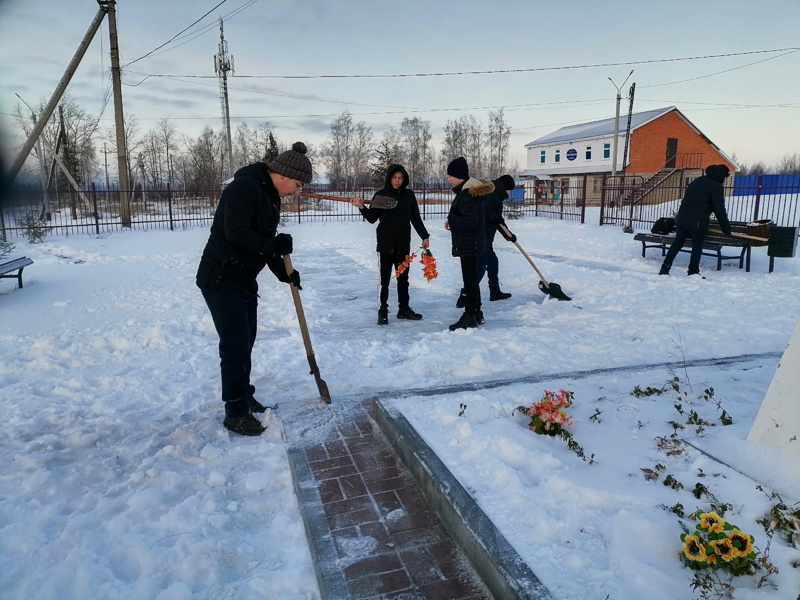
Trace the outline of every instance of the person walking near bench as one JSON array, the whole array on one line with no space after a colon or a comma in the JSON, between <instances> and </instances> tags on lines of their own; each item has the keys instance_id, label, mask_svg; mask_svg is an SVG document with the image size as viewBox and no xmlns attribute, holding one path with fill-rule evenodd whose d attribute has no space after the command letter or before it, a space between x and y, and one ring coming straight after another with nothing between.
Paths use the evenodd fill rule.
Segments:
<instances>
[{"instance_id":1,"label":"person walking near bench","mask_svg":"<svg viewBox=\"0 0 800 600\"><path fill-rule=\"evenodd\" d=\"M293 253L292 235L276 232L280 219L281 197L295 193L312 180L312 166L306 155L306 145L297 141L289 151L281 153L268 165L261 161L237 170L233 180L223 191L213 219L210 235L199 264L196 280L211 314L219 339L222 398L225 405L224 426L232 432L247 436L259 436L265 429L252 413L262 413L267 409L253 397L255 389L250 382L252 348L256 339L258 286L256 278L267 265L279 281L292 284L301 289L299 272L287 273L283 256Z\"/></svg>"},{"instance_id":2,"label":"person walking near bench","mask_svg":"<svg viewBox=\"0 0 800 600\"><path fill-rule=\"evenodd\" d=\"M669 275L673 261L683 246L687 238L691 239L692 246L688 271L689 276L699 274L699 266L710 215L713 211L724 234L731 236L731 229L724 203L724 190L723 183L730 173L726 164L711 165L705 169L705 174L689 184L680 205L676 218L676 231L675 238L667 252L660 270L659 275Z\"/></svg>"},{"instance_id":3,"label":"person walking near bench","mask_svg":"<svg viewBox=\"0 0 800 600\"><path fill-rule=\"evenodd\" d=\"M460 258L463 285L466 295L464 312L457 322L449 326L450 330L474 328L483 323L483 316L480 310L481 302L478 281L478 257L486 253L485 211L485 196L494 190L494 186L489 180L480 180L470 177L467 162L464 157L458 157L449 163L447 170L448 180L455 194L445 224L445 229L451 232L452 255Z\"/></svg>"},{"instance_id":4,"label":"person walking near bench","mask_svg":"<svg viewBox=\"0 0 800 600\"><path fill-rule=\"evenodd\" d=\"M388 307L389 285L392 278L392 271L405 261L410 252L410 233L412 224L422 241L421 247L426 250L429 246L429 235L422 221L416 197L413 191L408 189L409 177L405 168L397 163L388 167L384 187L374 196L386 196L397 199L397 204L393 209L367 208L361 198L353 197L350 202L359 209L364 218L370 223L380 222L376 228L377 242L377 251L379 255L380 291L379 296L378 325L388 325ZM422 315L412 310L409 305L409 268L397 276L398 319L418 320L423 319Z\"/></svg>"}]
</instances>

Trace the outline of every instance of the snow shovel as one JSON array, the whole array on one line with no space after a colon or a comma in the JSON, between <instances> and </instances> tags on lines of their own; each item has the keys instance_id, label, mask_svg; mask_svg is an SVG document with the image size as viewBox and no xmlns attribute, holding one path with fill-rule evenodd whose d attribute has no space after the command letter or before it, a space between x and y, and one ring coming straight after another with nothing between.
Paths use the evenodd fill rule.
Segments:
<instances>
[{"instance_id":1,"label":"snow shovel","mask_svg":"<svg viewBox=\"0 0 800 600\"><path fill-rule=\"evenodd\" d=\"M763 243L767 243L770 239L761 237L738 233L733 232L731 235L733 237L737 237L755 241ZM721 230L709 229L708 228L707 233L719 235L725 235Z\"/></svg>"},{"instance_id":2,"label":"snow shovel","mask_svg":"<svg viewBox=\"0 0 800 600\"><path fill-rule=\"evenodd\" d=\"M532 266L540 278L539 289L544 293L561 301L571 301L571 298L563 292L560 285L554 282L548 282L532 260L518 242L513 242L519 250ZM498 227L502 228L503 232L509 237L512 235L508 229L503 224L499 224Z\"/></svg>"},{"instance_id":3,"label":"snow shovel","mask_svg":"<svg viewBox=\"0 0 800 600\"><path fill-rule=\"evenodd\" d=\"M396 208L397 200L388 196L377 195L372 200L363 200L364 204L369 204L371 208L388 209ZM341 197L304 192L298 192L297 195L313 198L330 200L350 203L350 198Z\"/></svg>"},{"instance_id":4,"label":"snow shovel","mask_svg":"<svg viewBox=\"0 0 800 600\"><path fill-rule=\"evenodd\" d=\"M320 396L326 404L331 404L331 397L326 382L322 379L316 362L300 297L298 288L291 282L290 286L297 314L311 374L314 375ZM294 271L289 254L283 257L287 275Z\"/></svg>"}]
</instances>

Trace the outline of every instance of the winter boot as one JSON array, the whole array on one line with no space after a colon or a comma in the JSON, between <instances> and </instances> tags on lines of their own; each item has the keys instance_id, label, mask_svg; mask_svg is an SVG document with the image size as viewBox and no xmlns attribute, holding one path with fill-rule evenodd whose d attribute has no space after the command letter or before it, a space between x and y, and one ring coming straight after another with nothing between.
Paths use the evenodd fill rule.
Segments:
<instances>
[{"instance_id":1,"label":"winter boot","mask_svg":"<svg viewBox=\"0 0 800 600\"><path fill-rule=\"evenodd\" d=\"M251 413L262 413L266 412L266 407L263 405L251 395L249 397L249 405Z\"/></svg>"},{"instance_id":2,"label":"winter boot","mask_svg":"<svg viewBox=\"0 0 800 600\"><path fill-rule=\"evenodd\" d=\"M423 318L421 314L414 312L409 306L399 308L397 315L397 319L417 320L421 320Z\"/></svg>"},{"instance_id":3,"label":"winter boot","mask_svg":"<svg viewBox=\"0 0 800 600\"><path fill-rule=\"evenodd\" d=\"M485 321L483 313L481 309L476 309L475 315L474 315L476 323L479 325L484 325Z\"/></svg>"},{"instance_id":4,"label":"winter boot","mask_svg":"<svg viewBox=\"0 0 800 600\"><path fill-rule=\"evenodd\" d=\"M377 325L388 325L388 308L381 308L378 312L378 316Z\"/></svg>"},{"instance_id":5,"label":"winter boot","mask_svg":"<svg viewBox=\"0 0 800 600\"><path fill-rule=\"evenodd\" d=\"M449 326L449 331L454 331L458 329L462 329L475 328L478 324L476 320L474 315L464 312L457 322Z\"/></svg>"},{"instance_id":6,"label":"winter boot","mask_svg":"<svg viewBox=\"0 0 800 600\"><path fill-rule=\"evenodd\" d=\"M249 414L242 417L225 417L223 424L228 430L234 433L245 436L260 436L266 428L254 417Z\"/></svg>"},{"instance_id":7,"label":"winter boot","mask_svg":"<svg viewBox=\"0 0 800 600\"><path fill-rule=\"evenodd\" d=\"M490 301L495 301L504 300L510 298L513 294L500 291L499 283L498 285L489 285L490 293Z\"/></svg>"},{"instance_id":8,"label":"winter boot","mask_svg":"<svg viewBox=\"0 0 800 600\"><path fill-rule=\"evenodd\" d=\"M459 297L458 298L456 303L456 307L459 308L463 308L466 306L466 302L467 296L465 288L461 288Z\"/></svg>"},{"instance_id":9,"label":"winter boot","mask_svg":"<svg viewBox=\"0 0 800 600\"><path fill-rule=\"evenodd\" d=\"M671 266L663 265L663 263L659 272L659 275L669 275Z\"/></svg>"}]
</instances>

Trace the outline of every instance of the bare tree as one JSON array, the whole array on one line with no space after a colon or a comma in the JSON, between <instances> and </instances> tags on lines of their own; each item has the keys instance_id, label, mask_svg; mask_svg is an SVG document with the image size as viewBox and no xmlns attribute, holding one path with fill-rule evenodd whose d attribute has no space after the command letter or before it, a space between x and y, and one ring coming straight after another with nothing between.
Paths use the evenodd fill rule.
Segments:
<instances>
[{"instance_id":1,"label":"bare tree","mask_svg":"<svg viewBox=\"0 0 800 600\"><path fill-rule=\"evenodd\" d=\"M331 185L347 189L366 184L370 178L370 160L373 155L374 137L370 127L364 122L354 123L350 111L345 111L332 122L330 134L322 148L321 162L325 165Z\"/></svg>"},{"instance_id":2,"label":"bare tree","mask_svg":"<svg viewBox=\"0 0 800 600\"><path fill-rule=\"evenodd\" d=\"M238 124L233 140L234 164L236 169L255 162L262 161L277 149L277 143L273 135L274 125L270 122L263 122L253 129L245 123Z\"/></svg>"},{"instance_id":3,"label":"bare tree","mask_svg":"<svg viewBox=\"0 0 800 600\"><path fill-rule=\"evenodd\" d=\"M225 163L225 147L221 133L215 133L211 127L206 126L198 137L194 139L188 138L186 142L188 155L188 164L189 176L194 188L205 190L214 190L219 189L223 178L223 171Z\"/></svg>"},{"instance_id":4,"label":"bare tree","mask_svg":"<svg viewBox=\"0 0 800 600\"><path fill-rule=\"evenodd\" d=\"M430 122L421 120L417 117L405 118L401 121L400 131L404 152L406 159L406 168L409 173L410 185L413 189L420 186L419 185L426 182L431 170L431 150L430 141L432 136L430 130Z\"/></svg>"},{"instance_id":5,"label":"bare tree","mask_svg":"<svg viewBox=\"0 0 800 600\"><path fill-rule=\"evenodd\" d=\"M506 159L508 155L511 130L504 118L503 108L500 108L497 112L489 111L489 120L486 134L487 140L487 175L491 178L495 178L503 175L506 169Z\"/></svg>"},{"instance_id":6,"label":"bare tree","mask_svg":"<svg viewBox=\"0 0 800 600\"><path fill-rule=\"evenodd\" d=\"M175 127L168 117L164 117L157 123L157 135L163 149L165 162L161 170L165 175L166 183L173 185L173 179L172 155L177 145L177 132Z\"/></svg>"},{"instance_id":7,"label":"bare tree","mask_svg":"<svg viewBox=\"0 0 800 600\"><path fill-rule=\"evenodd\" d=\"M99 118L82 107L66 93L59 104L59 110L54 112L41 134L46 141L42 148L44 162L48 169L53 158L49 148L55 148L59 145L60 117L63 113L66 147L60 148L60 153L69 157L68 170L78 184L84 184L98 173L99 165L94 145L98 132ZM34 121L43 111L47 101L40 99L34 110L36 114L32 115L29 109L18 104L14 107L13 114L18 126L27 139L33 129ZM59 187L67 186L65 180Z\"/></svg>"},{"instance_id":8,"label":"bare tree","mask_svg":"<svg viewBox=\"0 0 800 600\"><path fill-rule=\"evenodd\" d=\"M775 172L778 174L796 174L800 173L800 153L786 154L779 162Z\"/></svg>"},{"instance_id":9,"label":"bare tree","mask_svg":"<svg viewBox=\"0 0 800 600\"><path fill-rule=\"evenodd\" d=\"M448 162L459 156L465 157L468 162L471 173L477 175L485 173L484 154L482 144L483 133L481 125L473 115L464 115L453 121L448 121L445 126L445 138L441 155L441 170L444 171Z\"/></svg>"}]
</instances>

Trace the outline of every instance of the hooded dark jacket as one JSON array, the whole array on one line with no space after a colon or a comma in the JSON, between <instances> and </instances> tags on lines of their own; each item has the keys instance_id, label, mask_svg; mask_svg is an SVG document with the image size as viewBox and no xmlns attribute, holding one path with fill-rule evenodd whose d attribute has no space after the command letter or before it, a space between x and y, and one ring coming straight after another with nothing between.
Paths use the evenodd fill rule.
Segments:
<instances>
[{"instance_id":1,"label":"hooded dark jacket","mask_svg":"<svg viewBox=\"0 0 800 600\"><path fill-rule=\"evenodd\" d=\"M391 209L382 209L365 207L359 211L369 223L379 222L376 230L377 240L377 252L404 255L410 254L410 238L412 225L422 240L426 239L430 236L421 219L419 208L414 192L407 188L409 181L409 176L404 167L398 164L394 164L389 167L383 188L374 195L393 197L397 200L397 205ZM394 189L391 183L391 177L399 171L403 174L403 182L399 189Z\"/></svg>"},{"instance_id":2,"label":"hooded dark jacket","mask_svg":"<svg viewBox=\"0 0 800 600\"><path fill-rule=\"evenodd\" d=\"M452 255L459 257L476 257L486 252L486 196L494 192L494 185L490 180L470 178L466 182L452 189L456 195L452 202L447 218L450 228L452 244Z\"/></svg>"},{"instance_id":3,"label":"hooded dark jacket","mask_svg":"<svg viewBox=\"0 0 800 600\"><path fill-rule=\"evenodd\" d=\"M709 225L709 217L712 212L716 217L723 232L731 236L731 229L724 203L724 192L723 183L729 172L727 165L711 165L705 169L705 175L698 178L689 184L679 208L676 218L676 226L706 232Z\"/></svg>"},{"instance_id":4,"label":"hooded dark jacket","mask_svg":"<svg viewBox=\"0 0 800 600\"><path fill-rule=\"evenodd\" d=\"M234 175L234 179L223 191L213 219L210 235L202 255L195 282L201 289L208 285L255 293L258 289L256 278L266 264L281 280L286 280L282 257L275 254L275 237L280 217L281 200L269 176L269 169L265 163L258 162L239 169Z\"/></svg>"},{"instance_id":5,"label":"hooded dark jacket","mask_svg":"<svg viewBox=\"0 0 800 600\"><path fill-rule=\"evenodd\" d=\"M492 181L494 187L494 191L485 197L485 222L487 250L492 244L499 225L506 225L505 221L502 215L503 209L503 203L509 196L500 177Z\"/></svg>"}]
</instances>

